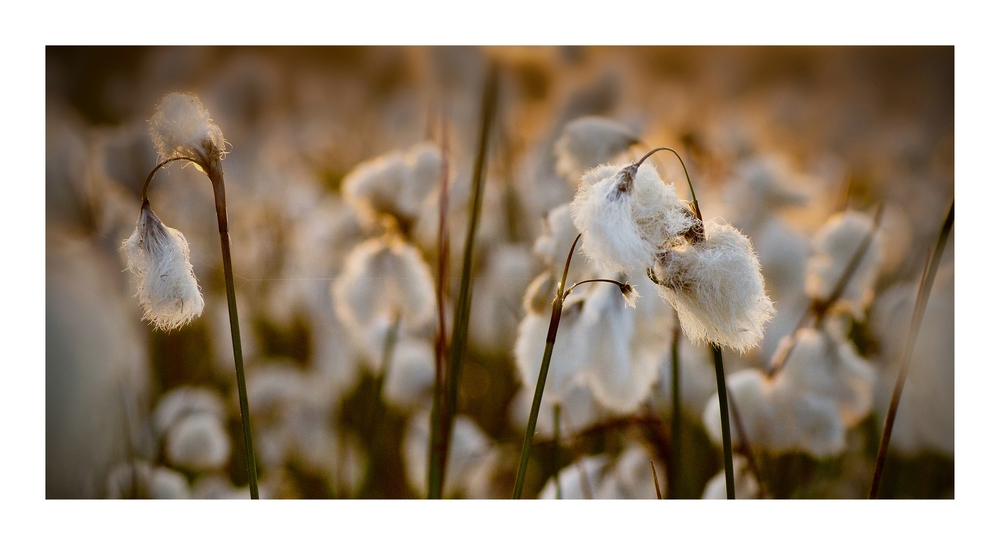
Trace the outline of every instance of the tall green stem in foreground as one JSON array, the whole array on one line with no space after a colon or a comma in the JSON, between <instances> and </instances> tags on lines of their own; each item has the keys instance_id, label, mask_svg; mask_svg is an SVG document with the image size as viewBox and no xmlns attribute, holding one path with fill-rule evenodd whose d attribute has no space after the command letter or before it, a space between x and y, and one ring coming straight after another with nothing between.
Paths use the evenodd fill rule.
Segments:
<instances>
[{"instance_id":1,"label":"tall green stem in foreground","mask_svg":"<svg viewBox=\"0 0 1000 545\"><path fill-rule=\"evenodd\" d=\"M735 499L734 476L732 446L730 429L727 390L721 348L717 344L712 343L713 356L715 364L720 409L724 460L727 494L727 499ZM678 153L670 147L659 147L648 152L638 163L658 151L670 151L676 156L682 165L691 193L694 212L700 223L704 221L696 197L695 191L685 164Z\"/></svg>"},{"instance_id":2,"label":"tall green stem in foreground","mask_svg":"<svg viewBox=\"0 0 1000 545\"><path fill-rule=\"evenodd\" d=\"M532 440L534 434L548 370L556 338L564 300L564 291L569 269L576 245L582 235L578 235L574 241L568 254L561 280L558 285L556 297L553 301L549 327L547 332L546 341L526 430L519 463L512 499L520 499L522 492Z\"/></svg>"},{"instance_id":3,"label":"tall green stem in foreground","mask_svg":"<svg viewBox=\"0 0 1000 545\"><path fill-rule=\"evenodd\" d=\"M954 200L943 224L933 253L925 266L922 276L909 329L903 357L884 424L879 447L873 479L869 493L869 499L876 499L878 491L882 472L887 454L891 434L917 337L933 284L935 275L954 221Z\"/></svg>"},{"instance_id":4,"label":"tall green stem in foreground","mask_svg":"<svg viewBox=\"0 0 1000 545\"><path fill-rule=\"evenodd\" d=\"M471 302L472 252L482 204L488 142L497 103L498 89L498 69L495 65L490 68L489 75L485 84L481 110L481 124L476 161L473 173L473 198L470 204L470 215L463 256L463 268L459 295L456 305L448 372L446 377L447 397L443 401L443 415L432 424L431 450L428 489L428 498L441 498L452 425L457 409L457 402L461 371L461 362L467 337Z\"/></svg>"},{"instance_id":5,"label":"tall green stem in foreground","mask_svg":"<svg viewBox=\"0 0 1000 545\"><path fill-rule=\"evenodd\" d=\"M671 459L668 467L667 498L678 499L677 484L680 474L681 432L682 421L680 395L680 372L679 349L681 330L678 323L674 328L673 337L671 345L671 381L672 403L671 428Z\"/></svg>"},{"instance_id":6,"label":"tall green stem in foreground","mask_svg":"<svg viewBox=\"0 0 1000 545\"><path fill-rule=\"evenodd\" d=\"M256 461L254 452L244 368L235 292L227 214L223 171L219 168L209 169L208 174L213 184L221 244L229 314L240 407L251 499L259 499Z\"/></svg>"},{"instance_id":7,"label":"tall green stem in foreground","mask_svg":"<svg viewBox=\"0 0 1000 545\"><path fill-rule=\"evenodd\" d=\"M720 409L724 459L724 467L727 495L727 499L735 499L735 484L729 414L727 389L721 348L713 342L712 348L716 374Z\"/></svg>"},{"instance_id":8,"label":"tall green stem in foreground","mask_svg":"<svg viewBox=\"0 0 1000 545\"><path fill-rule=\"evenodd\" d=\"M247 468L251 499L259 499L257 472L253 444L240 334L234 284L224 180L224 175L221 165L221 158L214 157L207 161L202 161L189 157L175 157L161 162L149 174L144 184L142 193L144 206L148 201L148 189L154 175L159 169L176 160L185 160L201 166L208 176L213 186L214 197L221 243L221 247L235 365Z\"/></svg>"}]
</instances>

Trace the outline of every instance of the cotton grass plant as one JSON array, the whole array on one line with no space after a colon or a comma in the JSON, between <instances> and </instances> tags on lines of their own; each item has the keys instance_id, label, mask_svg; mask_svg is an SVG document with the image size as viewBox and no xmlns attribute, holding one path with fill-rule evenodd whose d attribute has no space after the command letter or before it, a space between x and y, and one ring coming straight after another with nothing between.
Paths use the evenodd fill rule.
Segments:
<instances>
[{"instance_id":1,"label":"cotton grass plant","mask_svg":"<svg viewBox=\"0 0 1000 545\"><path fill-rule=\"evenodd\" d=\"M129 268L137 277L139 286L137 294L145 316L156 328L174 329L182 326L201 314L204 304L189 258L189 249L185 238L180 232L164 226L152 211L148 197L148 188L156 172L173 161L187 161L206 174L213 186L222 253L235 364L251 498L259 499L257 475L245 379L230 246L224 177L221 163L226 153L226 144L221 129L215 124L197 96L189 93L172 93L163 97L149 123L150 135L161 160L147 177L142 190L143 201L135 232L123 244L122 248L126 253Z\"/></svg>"}]
</instances>

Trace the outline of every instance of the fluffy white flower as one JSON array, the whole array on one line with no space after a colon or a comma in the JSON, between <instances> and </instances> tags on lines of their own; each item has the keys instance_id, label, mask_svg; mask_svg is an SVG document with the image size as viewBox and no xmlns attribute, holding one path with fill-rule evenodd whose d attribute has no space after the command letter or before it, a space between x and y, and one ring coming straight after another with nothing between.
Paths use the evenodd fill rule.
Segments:
<instances>
[{"instance_id":1,"label":"fluffy white flower","mask_svg":"<svg viewBox=\"0 0 1000 545\"><path fill-rule=\"evenodd\" d=\"M645 162L636 169L630 165L602 165L586 173L571 205L574 224L582 235L583 250L592 259L604 265L629 272L638 269L642 270L653 266L656 253L673 239L693 228L697 220L679 199L672 184L664 184L651 164Z\"/></svg>"},{"instance_id":2,"label":"fluffy white flower","mask_svg":"<svg viewBox=\"0 0 1000 545\"><path fill-rule=\"evenodd\" d=\"M604 474L608 469L610 461L607 455L599 455L582 458L563 468L558 474L559 484L564 499L596 499L597 486ZM550 478L539 495L538 499L556 499L556 482Z\"/></svg>"},{"instance_id":3,"label":"fluffy white flower","mask_svg":"<svg viewBox=\"0 0 1000 545\"><path fill-rule=\"evenodd\" d=\"M390 214L408 221L416 220L425 199L439 183L442 160L439 149L429 142L416 145L406 152L393 152L361 163L345 176L342 189L346 202L360 212L368 222L374 221L381 214Z\"/></svg>"},{"instance_id":4,"label":"fluffy white flower","mask_svg":"<svg viewBox=\"0 0 1000 545\"><path fill-rule=\"evenodd\" d=\"M393 353L388 375L385 380L383 395L389 402L401 407L417 407L431 399L435 376L435 354L434 347L431 342L425 339L407 337L398 342Z\"/></svg>"},{"instance_id":5,"label":"fluffy white flower","mask_svg":"<svg viewBox=\"0 0 1000 545\"><path fill-rule=\"evenodd\" d=\"M559 402L580 381L579 372L587 356L586 350L587 344L580 331L585 298L573 292L564 302L561 318L546 377L545 397L554 402ZM515 361L522 383L532 390L538 378L550 320L550 313L543 311L539 313L528 312L519 325L514 348Z\"/></svg>"},{"instance_id":6,"label":"fluffy white flower","mask_svg":"<svg viewBox=\"0 0 1000 545\"><path fill-rule=\"evenodd\" d=\"M553 274L561 275L568 252L578 234L577 229L573 222L572 213L570 204L566 203L551 210L547 215L544 221L543 233L539 235L533 246L534 253L542 258L547 266L551 268ZM575 253L580 254L582 249L578 246Z\"/></svg>"},{"instance_id":7,"label":"fluffy white flower","mask_svg":"<svg viewBox=\"0 0 1000 545\"><path fill-rule=\"evenodd\" d=\"M760 488L759 484L749 470L746 458L737 455L733 457L734 481L736 499L752 499L757 498ZM701 499L727 499L727 493L724 469L707 482Z\"/></svg>"},{"instance_id":8,"label":"fluffy white flower","mask_svg":"<svg viewBox=\"0 0 1000 545\"><path fill-rule=\"evenodd\" d=\"M759 263L749 239L730 225L713 221L705 225L705 240L689 244L681 244L659 254L653 271L660 283L660 294L670 302L677 312L684 333L694 342L711 342L743 352L759 344L763 336L765 323L774 316L773 304L764 289L764 282Z\"/></svg>"},{"instance_id":9,"label":"fluffy white flower","mask_svg":"<svg viewBox=\"0 0 1000 545\"><path fill-rule=\"evenodd\" d=\"M165 226L147 204L142 207L135 230L129 238L123 242L122 248L126 253L128 269L137 276L138 286L136 295L144 312L143 319L148 320L157 328L167 330L179 328L200 315L204 308L204 301L189 259L190 253L188 244L183 234L176 230Z\"/></svg>"},{"instance_id":10,"label":"fluffy white flower","mask_svg":"<svg viewBox=\"0 0 1000 545\"><path fill-rule=\"evenodd\" d=\"M166 437L166 456L174 465L193 471L201 471L219 469L228 462L231 451L230 440L222 420L214 415L202 412L188 415L169 430Z\"/></svg>"},{"instance_id":11,"label":"fluffy white flower","mask_svg":"<svg viewBox=\"0 0 1000 545\"><path fill-rule=\"evenodd\" d=\"M737 440L737 426L732 407L736 406L740 415L740 421L750 443L754 446L778 453L799 451L808 453L815 457L824 457L839 454L846 446L846 431L835 400L800 391L788 380L769 379L760 370L752 368L727 375L727 385L731 394L730 421L733 438ZM719 398L715 394L707 402L702 420L710 438L717 444L722 444Z\"/></svg>"},{"instance_id":12,"label":"fluffy white flower","mask_svg":"<svg viewBox=\"0 0 1000 545\"><path fill-rule=\"evenodd\" d=\"M108 474L106 498L113 499L147 498L154 499L186 499L191 497L191 490L185 477L181 473L162 466L153 467L145 461L137 461L130 464L119 465Z\"/></svg>"},{"instance_id":13,"label":"fluffy white flower","mask_svg":"<svg viewBox=\"0 0 1000 545\"><path fill-rule=\"evenodd\" d=\"M604 475L597 485L596 497L614 499L655 499L658 495L650 464L654 457L647 449L641 446L631 446L619 455L614 465ZM657 477L661 493L666 492L667 482L667 473L661 465L657 470Z\"/></svg>"},{"instance_id":14,"label":"fluffy white flower","mask_svg":"<svg viewBox=\"0 0 1000 545\"><path fill-rule=\"evenodd\" d=\"M667 347L666 338L662 337L660 342L651 342L647 339L641 339L637 333L637 312L627 306L627 301L618 287L605 283L594 284L588 293L579 322L577 342L581 344L584 366L581 370L582 379L587 383L600 403L613 411L624 413L636 410L641 402L648 398L657 379L660 360Z\"/></svg>"},{"instance_id":15,"label":"fluffy white flower","mask_svg":"<svg viewBox=\"0 0 1000 545\"><path fill-rule=\"evenodd\" d=\"M490 482L498 460L498 454L489 437L483 433L473 420L463 415L458 415L455 419L448 454L448 462L444 481L445 487L443 492L445 497L454 497L460 495L472 498L482 498L492 495ZM403 443L403 453L407 478L413 490L422 491L427 490L427 466L430 437L430 414L424 410L411 417Z\"/></svg>"},{"instance_id":16,"label":"fluffy white flower","mask_svg":"<svg viewBox=\"0 0 1000 545\"><path fill-rule=\"evenodd\" d=\"M875 375L874 368L858 354L853 345L845 340L833 338L830 334L813 329L802 329L795 333L795 344L777 379L790 382L789 386L814 395L831 399L837 403L844 426L851 427L871 413Z\"/></svg>"},{"instance_id":17,"label":"fluffy white flower","mask_svg":"<svg viewBox=\"0 0 1000 545\"><path fill-rule=\"evenodd\" d=\"M224 419L226 415L225 403L220 394L214 390L202 387L183 386L173 389L161 396L156 405L153 415L153 426L157 436L162 437L174 426L187 416L193 414L208 414L220 420Z\"/></svg>"},{"instance_id":18,"label":"fluffy white flower","mask_svg":"<svg viewBox=\"0 0 1000 545\"><path fill-rule=\"evenodd\" d=\"M332 283L331 290L337 315L345 325L366 338L381 323L390 321L398 314L403 322L412 326L419 326L433 318L435 310L435 293L430 269L416 248L397 237L389 235L366 241L355 247L347 257L343 271Z\"/></svg>"},{"instance_id":19,"label":"fluffy white flower","mask_svg":"<svg viewBox=\"0 0 1000 545\"><path fill-rule=\"evenodd\" d=\"M806 293L816 300L824 300L830 296L856 253L874 227L872 219L860 212L848 211L831 217L813 239L813 254L807 261ZM851 311L860 319L873 297L873 290L882 256L882 244L881 237L877 231L841 294L838 303Z\"/></svg>"},{"instance_id":20,"label":"fluffy white flower","mask_svg":"<svg viewBox=\"0 0 1000 545\"><path fill-rule=\"evenodd\" d=\"M211 119L208 111L204 109L198 97L190 93L170 93L163 97L149 123L150 135L159 155L162 160L178 157L187 156L198 160L198 164L204 168L211 163L222 159L225 153L225 143L221 129Z\"/></svg>"},{"instance_id":21,"label":"fluffy white flower","mask_svg":"<svg viewBox=\"0 0 1000 545\"><path fill-rule=\"evenodd\" d=\"M585 116L568 123L559 139L554 144L556 159L556 171L574 183L578 183L580 175L591 168L610 161L627 150L632 145L639 141L638 137L629 127L611 120L594 116Z\"/></svg>"}]
</instances>

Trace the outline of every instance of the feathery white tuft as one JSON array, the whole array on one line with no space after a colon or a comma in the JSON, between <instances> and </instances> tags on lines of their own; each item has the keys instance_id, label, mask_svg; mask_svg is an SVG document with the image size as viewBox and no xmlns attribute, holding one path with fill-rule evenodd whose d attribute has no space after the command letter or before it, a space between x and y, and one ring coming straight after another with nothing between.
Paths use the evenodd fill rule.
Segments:
<instances>
[{"instance_id":1,"label":"feathery white tuft","mask_svg":"<svg viewBox=\"0 0 1000 545\"><path fill-rule=\"evenodd\" d=\"M660 282L660 294L670 302L677 312L683 331L692 341L714 343L744 352L758 344L763 337L765 323L775 315L773 304L764 289L764 282L759 263L749 239L730 225L713 221L705 225L705 241L681 245L660 254L653 270Z\"/></svg>"},{"instance_id":2,"label":"feathery white tuft","mask_svg":"<svg viewBox=\"0 0 1000 545\"><path fill-rule=\"evenodd\" d=\"M659 249L694 226L697 220L678 198L674 186L663 183L650 163L643 163L631 180L629 165L602 165L586 173L571 205L574 224L582 234L582 246L585 253L600 264L629 272L652 267Z\"/></svg>"},{"instance_id":3,"label":"feathery white tuft","mask_svg":"<svg viewBox=\"0 0 1000 545\"><path fill-rule=\"evenodd\" d=\"M611 120L594 116L587 116L576 119L566 125L561 136L554 144L557 172L575 184L579 183L581 174L594 167L612 160L619 155L627 151L629 147L639 141L638 137L629 127Z\"/></svg>"},{"instance_id":4,"label":"feathery white tuft","mask_svg":"<svg viewBox=\"0 0 1000 545\"><path fill-rule=\"evenodd\" d=\"M204 168L214 160L221 160L225 154L225 143L221 129L215 124L197 96L191 93L171 93L164 96L159 103L153 116L149 121L149 132L161 160L185 156L189 156L198 160L198 164Z\"/></svg>"},{"instance_id":5,"label":"feathery white tuft","mask_svg":"<svg viewBox=\"0 0 1000 545\"><path fill-rule=\"evenodd\" d=\"M123 242L121 249L126 252L128 269L137 276L138 286L136 295L144 312L143 319L150 321L156 329L171 330L181 327L200 315L204 308L204 301L189 259L189 246L183 234L176 230L165 226L147 205L142 208L135 230L129 238Z\"/></svg>"}]
</instances>

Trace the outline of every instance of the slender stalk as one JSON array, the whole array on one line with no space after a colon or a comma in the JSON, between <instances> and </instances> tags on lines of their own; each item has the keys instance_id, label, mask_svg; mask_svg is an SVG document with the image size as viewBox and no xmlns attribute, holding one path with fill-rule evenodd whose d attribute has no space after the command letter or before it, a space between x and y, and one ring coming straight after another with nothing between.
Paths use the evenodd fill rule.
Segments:
<instances>
[{"instance_id":1,"label":"slender stalk","mask_svg":"<svg viewBox=\"0 0 1000 545\"><path fill-rule=\"evenodd\" d=\"M574 252L581 235L578 235L574 241L568 254L561 279L557 288L557 293L552 304L552 311L544 350L534 394L521 454L513 495L513 499L520 499L522 492L532 440L536 425L545 383L558 329L564 298L564 290L569 269Z\"/></svg>"},{"instance_id":2,"label":"slender stalk","mask_svg":"<svg viewBox=\"0 0 1000 545\"><path fill-rule=\"evenodd\" d=\"M559 477L560 443L560 417L561 405L557 403L553 405L553 413L554 431L553 478L555 482L556 490L556 499L562 499L562 491Z\"/></svg>"},{"instance_id":3,"label":"slender stalk","mask_svg":"<svg viewBox=\"0 0 1000 545\"><path fill-rule=\"evenodd\" d=\"M671 462L668 468L667 497L674 499L678 498L677 483L680 473L681 443L681 431L682 421L680 395L680 372L679 349L681 330L679 324L675 324L671 346L671 381L672 403L671 428Z\"/></svg>"},{"instance_id":4,"label":"slender stalk","mask_svg":"<svg viewBox=\"0 0 1000 545\"><path fill-rule=\"evenodd\" d=\"M253 443L249 409L236 301L228 225L223 171L220 166L216 168L210 168L207 172L213 185L220 236L233 348L246 458L251 498L259 500L259 495L256 462Z\"/></svg>"},{"instance_id":5,"label":"slender stalk","mask_svg":"<svg viewBox=\"0 0 1000 545\"><path fill-rule=\"evenodd\" d=\"M436 483L428 488L428 499L439 499L441 492L440 479L444 472L438 473L434 469L446 457L445 432L448 422L442 409L445 399L446 386L445 379L446 374L447 336L445 317L445 288L447 284L450 252L447 219L449 189L448 151L449 147L446 109L443 105L441 123L441 170L439 204L438 259L438 280L436 294L438 310L438 326L435 347L435 375L430 422L431 436L428 459L428 483Z\"/></svg>"},{"instance_id":6,"label":"slender stalk","mask_svg":"<svg viewBox=\"0 0 1000 545\"><path fill-rule=\"evenodd\" d=\"M869 499L876 499L887 452L891 434L913 352L940 260L954 222L954 201L953 201L939 234L935 248L926 265L922 276L909 329L903 357L884 424L880 442L872 484L869 493Z\"/></svg>"},{"instance_id":7,"label":"slender stalk","mask_svg":"<svg viewBox=\"0 0 1000 545\"><path fill-rule=\"evenodd\" d=\"M712 342L712 348L716 374L720 409L721 425L723 444L724 464L727 493L727 499L735 499L735 484L729 416L727 389L721 347Z\"/></svg>"},{"instance_id":8,"label":"slender stalk","mask_svg":"<svg viewBox=\"0 0 1000 545\"><path fill-rule=\"evenodd\" d=\"M655 466L653 461L651 458L650 463L657 499L662 499L662 497L659 484Z\"/></svg>"},{"instance_id":9,"label":"slender stalk","mask_svg":"<svg viewBox=\"0 0 1000 545\"><path fill-rule=\"evenodd\" d=\"M249 485L252 499L259 499L258 482L249 411L238 318L228 225L228 217L225 192L224 173L221 167L221 157L213 157L202 160L185 156L170 158L159 163L152 169L144 183L142 193L144 206L148 206L148 189L156 172L173 161L184 160L194 163L203 169L212 182L219 230L230 323L242 424Z\"/></svg>"},{"instance_id":10,"label":"slender stalk","mask_svg":"<svg viewBox=\"0 0 1000 545\"><path fill-rule=\"evenodd\" d=\"M433 448L432 453L428 496L432 498L440 498L443 487L452 424L457 411L457 402L461 371L461 363L468 332L468 326L471 304L472 255L482 204L488 142L491 128L496 109L498 90L498 69L495 64L491 69L485 85L481 111L481 128L474 171L473 187L474 191L473 198L470 204L470 215L463 256L463 268L460 287L459 297L456 303L455 320L451 340L452 344L448 372L446 377L447 395L443 408L444 429L439 432L443 435L442 448Z\"/></svg>"}]
</instances>

